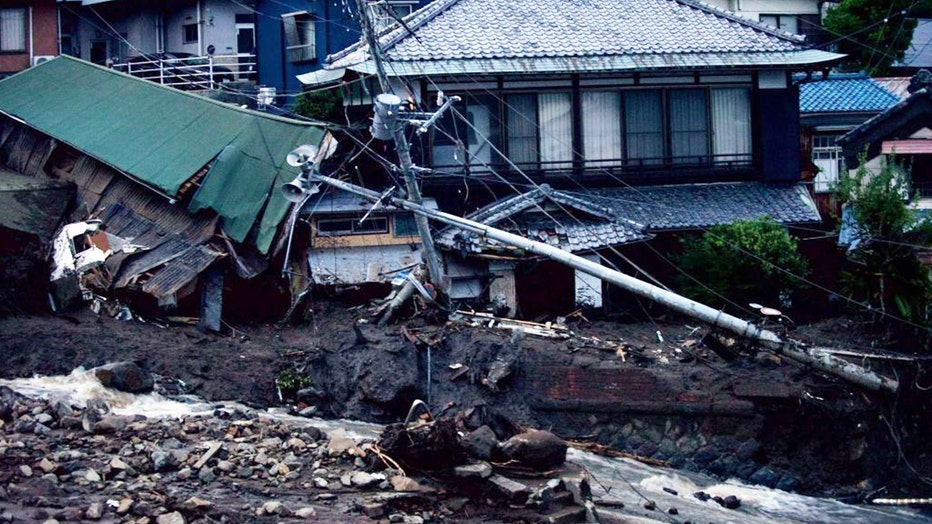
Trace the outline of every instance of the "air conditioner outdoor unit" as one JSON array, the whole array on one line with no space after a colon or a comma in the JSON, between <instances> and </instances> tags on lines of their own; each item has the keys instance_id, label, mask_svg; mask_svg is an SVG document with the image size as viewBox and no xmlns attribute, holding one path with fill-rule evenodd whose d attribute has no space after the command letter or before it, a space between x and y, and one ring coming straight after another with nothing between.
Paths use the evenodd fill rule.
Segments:
<instances>
[{"instance_id":1,"label":"air conditioner outdoor unit","mask_svg":"<svg viewBox=\"0 0 932 524\"><path fill-rule=\"evenodd\" d=\"M53 55L39 55L33 57L32 64L34 66L48 61L56 57Z\"/></svg>"}]
</instances>

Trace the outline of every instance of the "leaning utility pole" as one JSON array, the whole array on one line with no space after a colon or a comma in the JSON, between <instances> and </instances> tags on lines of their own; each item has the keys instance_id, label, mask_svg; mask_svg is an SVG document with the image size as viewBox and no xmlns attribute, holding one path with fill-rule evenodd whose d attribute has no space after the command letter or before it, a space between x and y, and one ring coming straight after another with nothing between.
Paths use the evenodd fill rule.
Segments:
<instances>
[{"instance_id":1,"label":"leaning utility pole","mask_svg":"<svg viewBox=\"0 0 932 524\"><path fill-rule=\"evenodd\" d=\"M397 154L405 182L408 199L415 204L422 204L422 197L414 171L410 151L410 147L406 137L404 123L399 120L399 112L402 102L399 96L392 93L392 87L385 72L376 37L369 16L367 0L356 0L362 30L369 47L369 53L375 64L382 93L376 97L373 124L371 129L373 137L382 140L394 139ZM427 218L419 214L415 214L415 220L423 248L423 255L427 263L430 281L439 289L446 292L441 262L432 237Z\"/></svg>"},{"instance_id":2,"label":"leaning utility pole","mask_svg":"<svg viewBox=\"0 0 932 524\"><path fill-rule=\"evenodd\" d=\"M826 353L814 351L795 341L782 339L777 334L734 316L630 276L595 263L551 245L536 241L460 217L428 208L401 198L393 197L388 200L396 206L413 212L418 216L432 219L456 227L547 257L641 296L660 303L689 316L744 337L758 341L762 346L776 353L834 375L871 390L897 392L898 382ZM383 194L316 173L312 173L309 179L357 194L374 202L385 200Z\"/></svg>"}]
</instances>

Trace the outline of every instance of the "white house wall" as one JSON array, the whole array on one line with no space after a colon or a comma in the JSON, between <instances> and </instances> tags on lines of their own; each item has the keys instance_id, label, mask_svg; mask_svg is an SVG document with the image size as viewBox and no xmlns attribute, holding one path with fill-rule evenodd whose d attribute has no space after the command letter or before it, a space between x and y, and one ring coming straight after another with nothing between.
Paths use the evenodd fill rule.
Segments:
<instances>
[{"instance_id":1,"label":"white house wall","mask_svg":"<svg viewBox=\"0 0 932 524\"><path fill-rule=\"evenodd\" d=\"M412 250L409 244L398 245L389 245L357 246L341 248L310 249L308 259L313 279L316 284L356 284L370 282L388 282L394 277L393 272L416 264L421 260L421 248Z\"/></svg>"},{"instance_id":2,"label":"white house wall","mask_svg":"<svg viewBox=\"0 0 932 524\"><path fill-rule=\"evenodd\" d=\"M170 13L166 13L165 26L165 51L172 52L184 52L199 55L205 54L209 45L214 45L217 54L232 54L236 52L236 40L235 17L236 13L249 13L249 10L233 3L215 0L201 2L201 45L196 42L185 44L183 26L189 24L195 24L199 22L197 5L194 1L188 5L180 6Z\"/></svg>"},{"instance_id":3,"label":"white house wall","mask_svg":"<svg viewBox=\"0 0 932 524\"><path fill-rule=\"evenodd\" d=\"M735 12L746 18L757 21L761 14L793 14L797 15L804 14L820 14L819 7L821 2L817 0L706 0L706 3L719 8Z\"/></svg>"}]
</instances>

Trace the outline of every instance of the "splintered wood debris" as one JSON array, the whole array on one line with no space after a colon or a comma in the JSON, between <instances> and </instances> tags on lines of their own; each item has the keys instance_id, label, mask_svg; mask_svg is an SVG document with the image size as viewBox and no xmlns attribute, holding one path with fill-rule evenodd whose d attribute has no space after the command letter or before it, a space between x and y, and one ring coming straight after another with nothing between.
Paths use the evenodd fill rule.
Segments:
<instances>
[{"instance_id":1,"label":"splintered wood debris","mask_svg":"<svg viewBox=\"0 0 932 524\"><path fill-rule=\"evenodd\" d=\"M476 327L483 327L515 331L523 330L526 334L555 339L570 339L574 334L566 325L550 322L540 323L510 319L498 317L488 313L478 312L470 312L459 310L449 317L452 322L457 322Z\"/></svg>"}]
</instances>

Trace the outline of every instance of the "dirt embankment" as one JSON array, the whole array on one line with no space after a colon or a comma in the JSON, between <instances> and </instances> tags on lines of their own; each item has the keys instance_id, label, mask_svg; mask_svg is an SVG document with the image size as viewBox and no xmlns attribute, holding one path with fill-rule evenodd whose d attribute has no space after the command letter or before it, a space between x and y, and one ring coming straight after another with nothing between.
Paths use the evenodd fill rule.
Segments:
<instances>
[{"instance_id":1,"label":"dirt embankment","mask_svg":"<svg viewBox=\"0 0 932 524\"><path fill-rule=\"evenodd\" d=\"M550 340L458 324L426 325L418 319L383 329L360 321L360 311L320 304L308 325L279 327L264 325L238 327L223 335L205 335L188 326L161 327L155 323L127 322L82 311L73 317L9 317L0 319L0 347L4 348L3 378L67 373L77 366L91 367L118 360L137 360L154 373L183 382L185 391L212 400L239 400L258 407L280 404L275 378L286 369L310 381L296 399L315 408L320 415L391 423L404 417L414 398L426 400L436 415L447 410L470 410L487 421L552 429L562 437L597 443L680 467L808 493L862 497L877 491L914 497L928 492L912 470L928 472L930 459L923 454L924 435L929 433L928 401L903 378L909 392L895 399L876 397L772 355L750 351L727 363L701 343L702 331L687 321L664 324L622 324L607 322L572 327L582 338ZM857 323L839 321L801 330L822 346L832 342L862 346L864 334Z\"/></svg>"}]
</instances>

